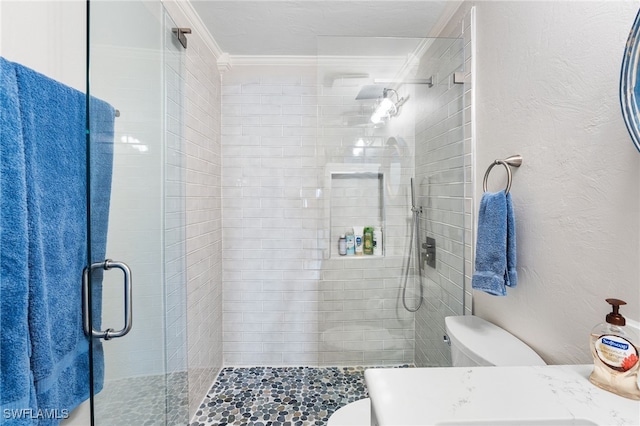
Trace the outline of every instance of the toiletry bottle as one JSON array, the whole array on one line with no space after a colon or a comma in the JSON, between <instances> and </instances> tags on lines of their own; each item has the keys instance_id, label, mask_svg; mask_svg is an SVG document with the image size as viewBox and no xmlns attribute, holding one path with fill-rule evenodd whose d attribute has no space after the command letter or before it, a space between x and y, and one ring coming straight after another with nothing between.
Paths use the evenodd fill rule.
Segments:
<instances>
[{"instance_id":1,"label":"toiletry bottle","mask_svg":"<svg viewBox=\"0 0 640 426\"><path fill-rule=\"evenodd\" d=\"M347 231L346 236L346 255L355 255L355 241L354 232L352 228Z\"/></svg>"},{"instance_id":2,"label":"toiletry bottle","mask_svg":"<svg viewBox=\"0 0 640 426\"><path fill-rule=\"evenodd\" d=\"M594 368L589 378L592 383L601 388L627 398L640 400L640 390L638 386L638 372L639 368L638 355L638 345L639 339L636 332L630 327L625 327L626 320L619 312L619 306L627 303L617 299L605 299L612 307L612 312L606 316L606 322L596 325L592 330L590 338L590 348L594 361Z\"/></svg>"},{"instance_id":3,"label":"toiletry bottle","mask_svg":"<svg viewBox=\"0 0 640 426\"><path fill-rule=\"evenodd\" d=\"M373 236L373 255L378 256L382 255L382 245L383 247L382 238L382 231L380 227L374 227Z\"/></svg>"},{"instance_id":4,"label":"toiletry bottle","mask_svg":"<svg viewBox=\"0 0 640 426\"><path fill-rule=\"evenodd\" d=\"M339 255L342 256L346 255L347 254L346 237L345 235L340 235L339 240Z\"/></svg>"},{"instance_id":5,"label":"toiletry bottle","mask_svg":"<svg viewBox=\"0 0 640 426\"><path fill-rule=\"evenodd\" d=\"M365 227L363 231L363 253L366 255L373 255L373 228L371 227Z\"/></svg>"},{"instance_id":6,"label":"toiletry bottle","mask_svg":"<svg viewBox=\"0 0 640 426\"><path fill-rule=\"evenodd\" d=\"M361 255L363 255L363 227L358 226L358 227L353 228L355 229L355 254L356 256Z\"/></svg>"}]
</instances>

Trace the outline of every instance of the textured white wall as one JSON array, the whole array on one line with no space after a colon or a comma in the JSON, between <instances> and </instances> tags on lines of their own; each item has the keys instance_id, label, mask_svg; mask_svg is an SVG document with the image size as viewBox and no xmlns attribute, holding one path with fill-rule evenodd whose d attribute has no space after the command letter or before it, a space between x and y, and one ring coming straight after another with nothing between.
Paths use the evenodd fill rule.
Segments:
<instances>
[{"instance_id":1,"label":"textured white wall","mask_svg":"<svg viewBox=\"0 0 640 426\"><path fill-rule=\"evenodd\" d=\"M549 363L588 363L592 360L587 349L588 334L592 326L602 321L608 310L604 298L615 297L628 301L622 313L636 320L640 317L639 215L640 155L633 146L623 123L618 98L619 70L627 36L638 7L636 2L476 2L477 22L477 93L476 212L484 173L491 161L514 154L523 154L524 165L514 172L512 192L517 223L519 285L502 298L474 292L474 313L500 325L530 344ZM490 186L502 186L500 173L495 167Z\"/></svg>"}]
</instances>

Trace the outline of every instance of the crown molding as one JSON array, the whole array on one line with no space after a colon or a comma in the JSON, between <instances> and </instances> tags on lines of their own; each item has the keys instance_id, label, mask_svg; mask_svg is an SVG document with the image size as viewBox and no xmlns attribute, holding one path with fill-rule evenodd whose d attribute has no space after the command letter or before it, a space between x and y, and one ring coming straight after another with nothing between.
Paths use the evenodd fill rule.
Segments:
<instances>
[{"instance_id":1,"label":"crown molding","mask_svg":"<svg viewBox=\"0 0 640 426\"><path fill-rule=\"evenodd\" d=\"M229 61L232 66L316 66L318 63L318 58L314 56L276 55L228 55Z\"/></svg>"},{"instance_id":2,"label":"crown molding","mask_svg":"<svg viewBox=\"0 0 640 426\"><path fill-rule=\"evenodd\" d=\"M363 64L373 66L399 66L407 61L407 56L314 56L292 55L227 55L232 66L308 66L319 67L339 65L354 65L362 66Z\"/></svg>"},{"instance_id":3,"label":"crown molding","mask_svg":"<svg viewBox=\"0 0 640 426\"><path fill-rule=\"evenodd\" d=\"M219 71L221 75L230 70L232 66L230 57L229 57L228 53L224 53L218 57L217 60L217 66Z\"/></svg>"},{"instance_id":4,"label":"crown molding","mask_svg":"<svg viewBox=\"0 0 640 426\"><path fill-rule=\"evenodd\" d=\"M442 33L460 8L464 3L464 1L458 0L452 1L450 0L445 2L445 6L437 21L430 31L428 37L439 37L444 36L440 33Z\"/></svg>"}]
</instances>

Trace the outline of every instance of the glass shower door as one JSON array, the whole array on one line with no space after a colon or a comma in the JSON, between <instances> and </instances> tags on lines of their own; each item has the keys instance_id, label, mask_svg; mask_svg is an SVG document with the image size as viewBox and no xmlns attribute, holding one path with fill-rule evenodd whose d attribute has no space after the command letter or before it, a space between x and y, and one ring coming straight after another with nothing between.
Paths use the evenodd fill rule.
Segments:
<instances>
[{"instance_id":1,"label":"glass shower door","mask_svg":"<svg viewBox=\"0 0 640 426\"><path fill-rule=\"evenodd\" d=\"M450 365L449 349L443 341L444 319L447 315L460 315L464 313L465 233L464 208L465 169L463 112L464 108L463 85L453 83L453 73L464 69L463 41L455 38L356 37L322 36L317 39L318 58L318 86L326 99L333 99L335 105L318 108L317 126L317 161L323 197L318 245L321 249L322 288L331 288L332 293L319 300L320 352L340 361L368 365L391 365L414 364L419 367L441 367ZM350 232L364 236L364 227L378 228L381 244L377 256L339 256L337 243L340 235ZM428 264L425 258L427 245L438 252Z\"/></svg>"},{"instance_id":2,"label":"glass shower door","mask_svg":"<svg viewBox=\"0 0 640 426\"><path fill-rule=\"evenodd\" d=\"M90 164L91 178L90 211L91 217L90 250L92 254L91 299L93 338L93 372L92 425L188 424L186 373L186 355L184 277L184 216L180 138L181 67L183 54L171 31L175 26L159 1L103 1L88 2L89 56L88 78L90 95L110 104L115 110L112 146L92 134ZM100 132L100 111L93 100L90 104L90 132ZM104 181L108 175L100 172L109 161L108 150L112 149L111 185ZM108 214L108 230L101 233L100 222Z\"/></svg>"}]
</instances>

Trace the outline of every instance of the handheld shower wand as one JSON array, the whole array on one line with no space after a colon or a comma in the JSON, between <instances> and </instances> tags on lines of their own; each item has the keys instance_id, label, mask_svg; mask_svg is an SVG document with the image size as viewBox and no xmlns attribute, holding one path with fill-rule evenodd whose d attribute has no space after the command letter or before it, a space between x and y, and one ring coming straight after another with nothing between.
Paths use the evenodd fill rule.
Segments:
<instances>
[{"instance_id":1,"label":"handheld shower wand","mask_svg":"<svg viewBox=\"0 0 640 426\"><path fill-rule=\"evenodd\" d=\"M416 206L415 195L414 178L410 178L411 196L411 212L421 214L423 210L421 206Z\"/></svg>"},{"instance_id":2,"label":"handheld shower wand","mask_svg":"<svg viewBox=\"0 0 640 426\"><path fill-rule=\"evenodd\" d=\"M422 269L422 264L420 258L420 242L419 217L423 210L421 206L416 206L416 200L415 193L414 180L412 177L410 181L411 187L411 201L412 223L408 257L405 272L404 282L402 296L403 307L410 312L415 312L419 310L422 304L423 300ZM416 261L418 268L419 283L420 295L417 307L413 308L409 308L406 302L406 293L409 271L412 255L412 250L415 242Z\"/></svg>"}]
</instances>

